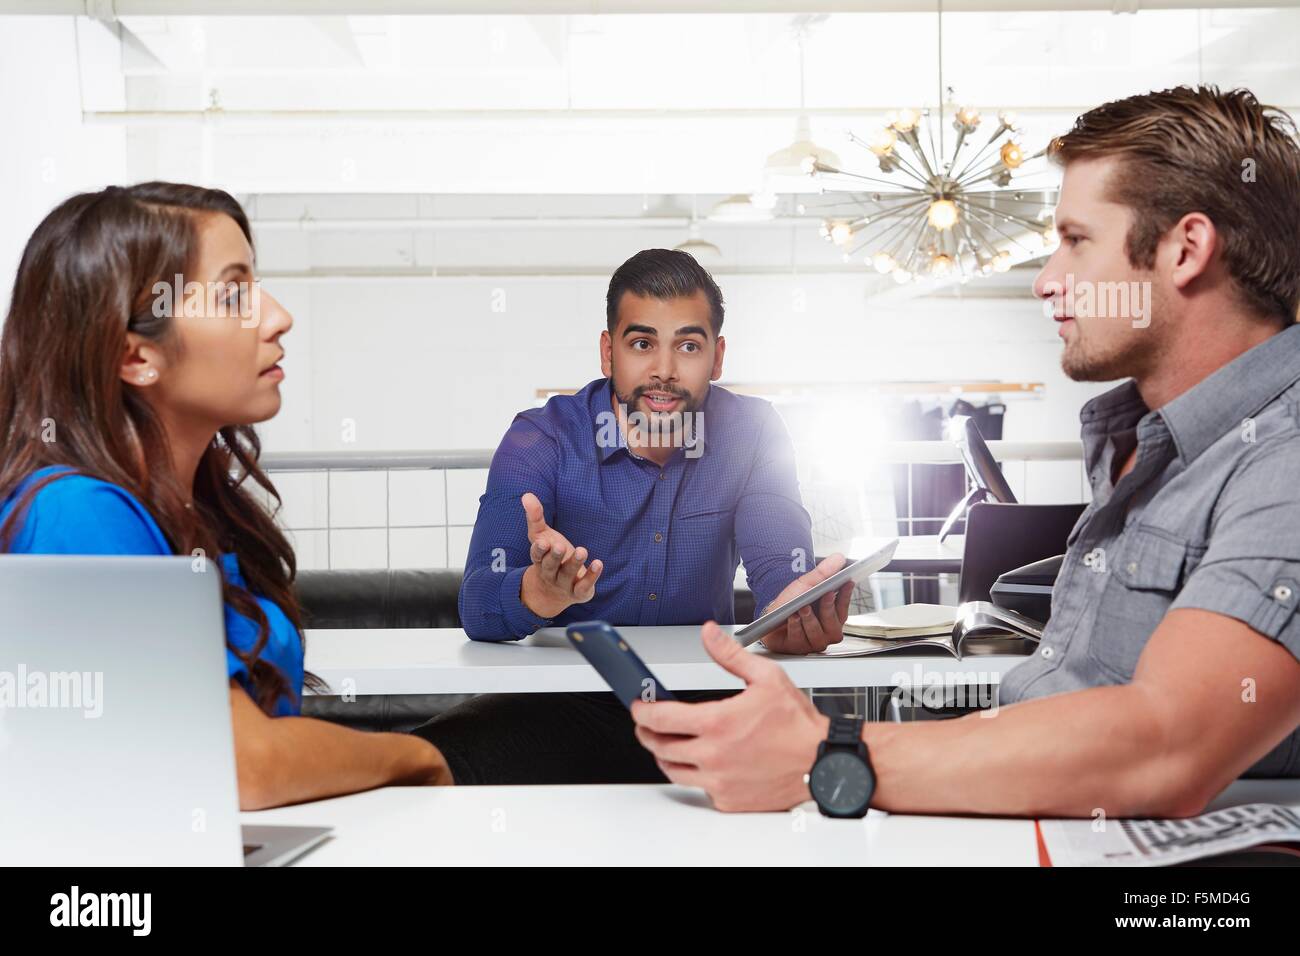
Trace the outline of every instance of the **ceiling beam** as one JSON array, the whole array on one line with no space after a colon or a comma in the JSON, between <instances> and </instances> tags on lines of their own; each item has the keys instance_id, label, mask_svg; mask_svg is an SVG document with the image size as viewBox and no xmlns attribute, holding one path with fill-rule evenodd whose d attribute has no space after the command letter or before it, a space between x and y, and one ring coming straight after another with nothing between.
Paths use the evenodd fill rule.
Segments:
<instances>
[{"instance_id":1,"label":"ceiling beam","mask_svg":"<svg viewBox=\"0 0 1300 956\"><path fill-rule=\"evenodd\" d=\"M764 14L906 12L935 12L935 0L0 0L0 14L86 15L102 19L133 15L243 15L527 15L662 14ZM1290 8L1295 0L945 0L944 12L1008 12L1086 10L1131 13L1143 10L1234 8Z\"/></svg>"}]
</instances>

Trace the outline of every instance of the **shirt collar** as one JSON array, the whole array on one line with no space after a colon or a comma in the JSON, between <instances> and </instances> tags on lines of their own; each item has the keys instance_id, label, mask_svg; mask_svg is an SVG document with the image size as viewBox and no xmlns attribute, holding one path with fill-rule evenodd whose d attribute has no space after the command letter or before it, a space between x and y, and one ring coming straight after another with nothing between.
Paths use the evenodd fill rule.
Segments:
<instances>
[{"instance_id":1,"label":"shirt collar","mask_svg":"<svg viewBox=\"0 0 1300 956\"><path fill-rule=\"evenodd\" d=\"M596 445L599 458L602 463L619 451L627 449L626 440L614 414L612 404L612 379L606 378L602 383L591 389L589 396L589 407L593 423L593 439Z\"/></svg>"},{"instance_id":2,"label":"shirt collar","mask_svg":"<svg viewBox=\"0 0 1300 956\"><path fill-rule=\"evenodd\" d=\"M1100 430L1108 432L1131 427L1149 411L1142 399L1135 382L1130 379L1088 401L1081 409L1080 418L1085 432Z\"/></svg>"},{"instance_id":3,"label":"shirt collar","mask_svg":"<svg viewBox=\"0 0 1300 956\"><path fill-rule=\"evenodd\" d=\"M1300 378L1300 326L1292 325L1237 357L1158 410L1168 427L1183 462L1189 464L1221 437L1258 413Z\"/></svg>"},{"instance_id":4,"label":"shirt collar","mask_svg":"<svg viewBox=\"0 0 1300 956\"><path fill-rule=\"evenodd\" d=\"M1137 426L1139 436L1154 437L1167 430L1184 465L1192 462L1220 437L1257 413L1300 378L1300 326L1292 325L1229 362L1155 412L1145 406L1135 382L1131 379L1085 403L1080 415L1085 442Z\"/></svg>"}]
</instances>

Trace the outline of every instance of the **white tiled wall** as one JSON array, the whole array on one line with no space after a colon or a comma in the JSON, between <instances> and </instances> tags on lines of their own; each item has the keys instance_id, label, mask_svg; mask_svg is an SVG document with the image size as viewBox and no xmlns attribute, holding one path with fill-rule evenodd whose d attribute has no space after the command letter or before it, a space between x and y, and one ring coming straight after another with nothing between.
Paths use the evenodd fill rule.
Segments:
<instances>
[{"instance_id":1,"label":"white tiled wall","mask_svg":"<svg viewBox=\"0 0 1300 956\"><path fill-rule=\"evenodd\" d=\"M278 519L291 536L301 568L462 567L470 533L487 475L486 469L447 471L435 470L278 472L271 475L284 503Z\"/></svg>"},{"instance_id":2,"label":"white tiled wall","mask_svg":"<svg viewBox=\"0 0 1300 956\"><path fill-rule=\"evenodd\" d=\"M274 479L286 502L279 516L295 546L300 568L462 567L487 471L477 469L446 471L349 471L274 474ZM814 542L819 554L844 549L855 536L896 534L895 503L890 469L882 468L847 481L802 483L805 504L814 517ZM1087 488L1080 461L1011 461L1002 464L1016 498L1026 503L1066 503L1087 501ZM331 506L325 508L327 485Z\"/></svg>"}]
</instances>

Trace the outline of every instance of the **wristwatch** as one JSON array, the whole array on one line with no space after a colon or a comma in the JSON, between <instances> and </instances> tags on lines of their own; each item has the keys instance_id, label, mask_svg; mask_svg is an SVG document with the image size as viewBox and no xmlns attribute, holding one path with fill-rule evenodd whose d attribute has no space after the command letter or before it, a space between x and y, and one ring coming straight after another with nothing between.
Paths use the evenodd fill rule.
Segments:
<instances>
[{"instance_id":1,"label":"wristwatch","mask_svg":"<svg viewBox=\"0 0 1300 956\"><path fill-rule=\"evenodd\" d=\"M812 796L824 816L841 818L860 818L866 815L875 787L875 777L866 746L861 737L864 718L851 716L835 716L831 717L828 738L819 745L817 758L806 778Z\"/></svg>"}]
</instances>

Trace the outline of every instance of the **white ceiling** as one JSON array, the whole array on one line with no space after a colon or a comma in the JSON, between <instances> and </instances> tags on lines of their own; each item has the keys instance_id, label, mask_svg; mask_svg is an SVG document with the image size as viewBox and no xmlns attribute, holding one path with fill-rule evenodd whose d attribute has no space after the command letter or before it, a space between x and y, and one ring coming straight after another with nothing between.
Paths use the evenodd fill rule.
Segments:
<instances>
[{"instance_id":1,"label":"white ceiling","mask_svg":"<svg viewBox=\"0 0 1300 956\"><path fill-rule=\"evenodd\" d=\"M1021 112L1024 144L1031 151L1068 127L1077 113L1107 98L1194 81L1251 86L1261 98L1294 111L1300 100L1300 9L1147 9L1119 16L1107 10L1002 10L945 13L941 61L934 12L378 16L318 15L199 16L141 15L130 10L200 9L210 4L90 0L103 18L79 17L66 32L67 59L76 66L81 121L90 129L121 133L126 181L159 178L215 184L247 198L256 219L263 267L273 273L418 274L516 270L563 274L605 270L616 251L682 242L693 207L704 221L716 201L730 194L766 190L781 195L773 222L743 225L701 224L701 236L723 247L726 271L861 271L816 236L816 217L795 210L810 182L765 177L764 158L792 142L797 117L808 115L816 141L839 152L849 167L869 169L868 156L845 136L868 133L891 107L936 107L943 86L990 117L1003 107ZM284 1L259 8L335 10L356 4ZM945 6L1040 6L1041 0L969 0ZM634 4L557 3L542 7L629 8ZM1025 188L1055 184L1051 171ZM881 6L930 6L901 0ZM404 7L386 0L372 9ZM0 0L1 14L17 0Z\"/></svg>"},{"instance_id":2,"label":"white ceiling","mask_svg":"<svg viewBox=\"0 0 1300 956\"><path fill-rule=\"evenodd\" d=\"M391 16L123 17L113 25L81 20L82 90L87 122L128 127L131 169L143 176L196 179L206 175L240 191L532 193L728 193L761 189L763 158L790 142L801 107L810 115L815 139L842 149L846 130L869 131L890 107L937 105L941 93L934 13L844 13L814 17L768 14L549 16ZM1199 79L1254 88L1263 99L1286 106L1300 102L1300 10L1143 10L1133 16L1094 11L950 13L944 15L943 84L963 103L1021 111L1029 145L1062 131L1079 111L1104 99ZM800 25L803 29L804 67L800 70Z\"/></svg>"}]
</instances>

